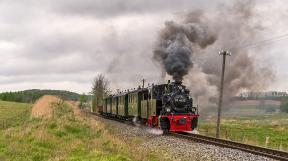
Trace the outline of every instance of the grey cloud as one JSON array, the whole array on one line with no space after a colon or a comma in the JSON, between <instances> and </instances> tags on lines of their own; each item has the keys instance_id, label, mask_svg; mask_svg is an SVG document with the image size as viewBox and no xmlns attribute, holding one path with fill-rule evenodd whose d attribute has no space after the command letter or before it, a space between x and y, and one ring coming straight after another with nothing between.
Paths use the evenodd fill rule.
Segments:
<instances>
[{"instance_id":1,"label":"grey cloud","mask_svg":"<svg viewBox=\"0 0 288 161\"><path fill-rule=\"evenodd\" d=\"M0 0L0 53L1 57L0 80L1 84L0 91L9 87L30 88L37 88L37 86L43 84L39 87L53 87L57 88L62 86L75 91L89 91L91 84L92 77L99 73L104 73L111 81L112 88L124 88L135 87L142 78L146 78L149 82L154 82L161 81L161 71L152 60L154 45L157 38L157 33L163 25L166 20L173 20L176 12L184 12L192 10L196 8L202 8L205 13L214 15L215 7L219 2L204 0L205 1L198 0L194 1L188 0L152 0L148 1L142 0L109 0L105 1L97 0L24 0ZM209 58L216 49L209 49L205 63L209 62ZM11 48L7 49L3 47L5 43L14 44ZM231 44L240 42L232 39ZM194 54L201 55L196 49ZM210 65L214 67L219 65L215 63ZM227 4L229 0L224 0L223 3ZM21 80L26 82L24 86L21 82ZM203 74L201 78L207 77Z\"/></svg>"},{"instance_id":2,"label":"grey cloud","mask_svg":"<svg viewBox=\"0 0 288 161\"><path fill-rule=\"evenodd\" d=\"M58 2L56 8L55 6L56 11L63 13L70 14L78 14L83 15L94 16L100 18L104 18L124 15L131 14L148 14L166 11L170 12L175 11L191 8L202 6L207 6L208 3L214 3L207 0L198 0L194 1L188 0L176 0L178 1L172 0L107 0L103 1L99 0L84 0L80 1L76 0L63 0Z\"/></svg>"}]
</instances>

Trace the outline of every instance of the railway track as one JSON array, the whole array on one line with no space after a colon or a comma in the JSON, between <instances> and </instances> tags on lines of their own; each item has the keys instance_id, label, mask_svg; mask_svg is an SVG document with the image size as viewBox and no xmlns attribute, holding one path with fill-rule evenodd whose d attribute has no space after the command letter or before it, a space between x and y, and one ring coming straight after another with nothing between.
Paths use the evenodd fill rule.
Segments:
<instances>
[{"instance_id":1,"label":"railway track","mask_svg":"<svg viewBox=\"0 0 288 161\"><path fill-rule=\"evenodd\" d=\"M168 133L168 135L179 138L197 142L219 146L233 149L237 149L243 151L253 154L263 156L274 159L284 161L288 161L288 154L287 152L271 149L261 147L247 144L244 144L232 141L221 139L219 139L212 137L197 134L185 133ZM92 113L90 114L95 115L103 118L112 120L120 122L131 125L136 125L131 122L132 121L122 120L117 118L113 118L106 116L101 115L97 113Z\"/></svg>"},{"instance_id":2,"label":"railway track","mask_svg":"<svg viewBox=\"0 0 288 161\"><path fill-rule=\"evenodd\" d=\"M236 149L250 153L257 155L263 156L278 160L284 161L288 161L288 153L283 151L275 150L247 144L244 144L232 141L222 139L218 139L213 137L210 137L202 135L186 133L170 133L167 135L173 136L179 138L185 139L202 143L210 144L223 147L229 148Z\"/></svg>"}]
</instances>

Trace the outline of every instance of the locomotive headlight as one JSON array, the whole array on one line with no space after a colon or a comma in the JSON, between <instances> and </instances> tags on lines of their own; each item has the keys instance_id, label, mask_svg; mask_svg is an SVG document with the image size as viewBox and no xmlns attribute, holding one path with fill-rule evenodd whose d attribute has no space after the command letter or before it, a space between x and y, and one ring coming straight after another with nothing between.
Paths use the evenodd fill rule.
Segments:
<instances>
[{"instance_id":1,"label":"locomotive headlight","mask_svg":"<svg viewBox=\"0 0 288 161\"><path fill-rule=\"evenodd\" d=\"M170 108L166 108L166 112L171 112L171 109Z\"/></svg>"}]
</instances>

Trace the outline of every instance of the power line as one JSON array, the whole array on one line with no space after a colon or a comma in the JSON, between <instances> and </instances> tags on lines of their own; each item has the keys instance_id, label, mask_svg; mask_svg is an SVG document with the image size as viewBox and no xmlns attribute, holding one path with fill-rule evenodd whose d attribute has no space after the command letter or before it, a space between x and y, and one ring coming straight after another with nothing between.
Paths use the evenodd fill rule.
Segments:
<instances>
[{"instance_id":1,"label":"power line","mask_svg":"<svg viewBox=\"0 0 288 161\"><path fill-rule=\"evenodd\" d=\"M266 45L276 41L284 40L288 38L288 33L282 35L275 37L274 37L270 39L264 40L250 44L248 44L236 47L233 47L228 50L232 51L230 50L242 49L254 47L261 46L266 44Z\"/></svg>"}]
</instances>

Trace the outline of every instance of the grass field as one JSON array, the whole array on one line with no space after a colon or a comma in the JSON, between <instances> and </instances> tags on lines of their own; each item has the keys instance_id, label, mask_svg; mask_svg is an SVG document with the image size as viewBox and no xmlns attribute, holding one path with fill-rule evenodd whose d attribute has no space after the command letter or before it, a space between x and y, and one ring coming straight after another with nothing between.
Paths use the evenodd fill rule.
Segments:
<instances>
[{"instance_id":1,"label":"grass field","mask_svg":"<svg viewBox=\"0 0 288 161\"><path fill-rule=\"evenodd\" d=\"M4 101L0 101L0 120L11 118L16 116L22 113L31 108L31 104L24 103L8 102Z\"/></svg>"},{"instance_id":2,"label":"grass field","mask_svg":"<svg viewBox=\"0 0 288 161\"><path fill-rule=\"evenodd\" d=\"M64 103L59 104L55 104L54 110L52 118L31 118L23 123L22 125L14 126L0 132L0 160L25 161L59 160L67 161L98 161L96 160L102 161L109 160L113 161L140 160L159 160L156 153L143 150L144 151L135 151L132 144L129 145L121 140L118 139L111 134L105 125L92 119L76 116L70 107ZM130 151L134 149L134 154Z\"/></svg>"},{"instance_id":3,"label":"grass field","mask_svg":"<svg viewBox=\"0 0 288 161\"><path fill-rule=\"evenodd\" d=\"M222 138L236 141L250 144L262 146L266 146L270 148L283 150L288 151L288 114L274 114L272 115L267 115L263 116L257 115L258 116L235 117L227 117L222 119L221 126L221 136ZM203 120L199 122L199 129L200 133L206 135L215 136L215 129L216 123L212 121L203 121ZM266 137L270 138L266 144Z\"/></svg>"},{"instance_id":4,"label":"grass field","mask_svg":"<svg viewBox=\"0 0 288 161\"><path fill-rule=\"evenodd\" d=\"M21 103L12 102L0 101L0 129L6 128L8 127L22 124L25 120L29 119L31 106L32 106L31 104Z\"/></svg>"}]
</instances>

